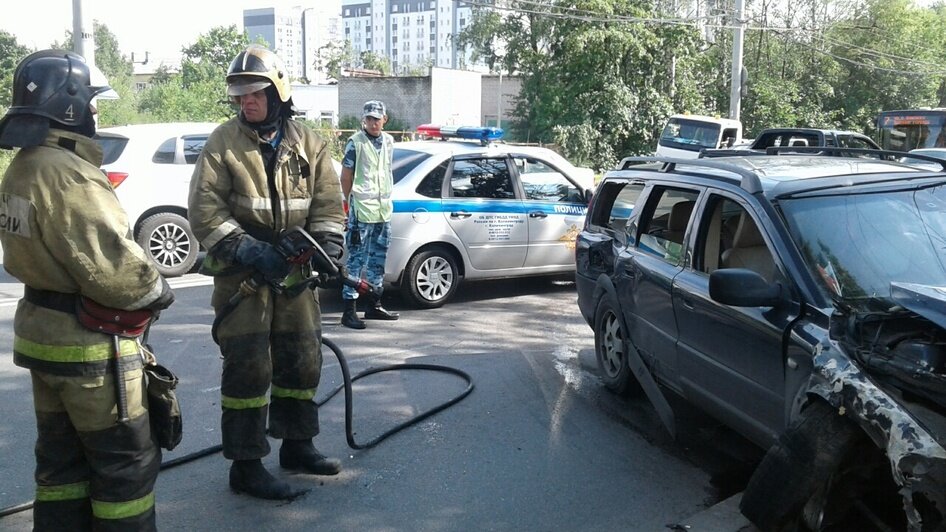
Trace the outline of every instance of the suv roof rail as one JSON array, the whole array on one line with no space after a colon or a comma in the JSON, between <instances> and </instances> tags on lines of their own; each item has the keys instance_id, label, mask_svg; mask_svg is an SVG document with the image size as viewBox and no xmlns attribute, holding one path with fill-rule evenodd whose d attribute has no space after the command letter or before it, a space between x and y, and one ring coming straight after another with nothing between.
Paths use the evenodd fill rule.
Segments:
<instances>
[{"instance_id":1,"label":"suv roof rail","mask_svg":"<svg viewBox=\"0 0 946 532\"><path fill-rule=\"evenodd\" d=\"M707 149L700 151L700 158L737 157L772 155L815 155L840 157L854 155L876 155L881 160L892 160L898 163L900 158L906 157L935 163L941 165L943 171L946 171L946 160L940 158L927 155L891 150L840 147L830 146L779 146L766 148L765 152L757 150Z\"/></svg>"},{"instance_id":2,"label":"suv roof rail","mask_svg":"<svg viewBox=\"0 0 946 532\"><path fill-rule=\"evenodd\" d=\"M741 177L740 186L750 194L754 194L762 191L761 179L755 172L738 166L719 161L703 159L684 159L653 156L637 156L633 157L626 157L618 164L617 169L622 170L630 169L633 163L642 163L653 162L664 163L660 169L648 168L635 168L635 170L664 172L673 172L678 164L711 168L731 172Z\"/></svg>"}]
</instances>

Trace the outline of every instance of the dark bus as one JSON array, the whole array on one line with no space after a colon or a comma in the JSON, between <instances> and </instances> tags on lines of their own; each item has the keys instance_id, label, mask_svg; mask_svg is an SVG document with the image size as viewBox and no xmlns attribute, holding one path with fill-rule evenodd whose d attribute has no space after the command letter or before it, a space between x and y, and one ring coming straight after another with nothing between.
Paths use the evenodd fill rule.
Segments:
<instances>
[{"instance_id":1,"label":"dark bus","mask_svg":"<svg viewBox=\"0 0 946 532\"><path fill-rule=\"evenodd\" d=\"M878 140L881 147L886 150L907 151L918 148L946 147L946 108L895 110L881 112L877 118Z\"/></svg>"}]
</instances>

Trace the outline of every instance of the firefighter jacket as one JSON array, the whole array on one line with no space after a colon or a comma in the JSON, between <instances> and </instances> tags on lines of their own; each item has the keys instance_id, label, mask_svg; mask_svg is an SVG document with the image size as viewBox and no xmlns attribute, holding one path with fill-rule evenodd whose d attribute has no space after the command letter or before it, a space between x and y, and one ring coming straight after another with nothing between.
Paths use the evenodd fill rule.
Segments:
<instances>
[{"instance_id":1,"label":"firefighter jacket","mask_svg":"<svg viewBox=\"0 0 946 532\"><path fill-rule=\"evenodd\" d=\"M393 185L392 166L393 150L393 136L382 132L382 149L378 151L363 130L351 136L355 149L355 166L351 192L355 212L359 221L367 223L378 223L390 221L393 210L393 202L391 196Z\"/></svg>"},{"instance_id":2,"label":"firefighter jacket","mask_svg":"<svg viewBox=\"0 0 946 532\"><path fill-rule=\"evenodd\" d=\"M289 120L284 123L281 140L274 156L269 178L260 146L266 143L256 132L236 117L213 130L197 162L190 186L188 215L193 232L204 248L210 250L227 237L245 232L256 238L273 243L281 230L295 226L301 227L311 234L324 231L342 234L344 220L340 183L332 164L328 145L316 133L299 123Z\"/></svg>"},{"instance_id":3,"label":"firefighter jacket","mask_svg":"<svg viewBox=\"0 0 946 532\"><path fill-rule=\"evenodd\" d=\"M127 217L105 175L99 168L103 156L101 148L88 137L52 128L41 145L20 150L11 163L0 186L0 239L4 252L4 268L30 288L85 296L105 306L127 310L146 308L161 297L166 284L139 246L131 239ZM105 375L109 358L114 355L110 337L84 328L73 314L42 307L22 299L16 311L14 326L14 360L17 365L60 375ZM121 340L122 356L137 355L137 344L132 340Z\"/></svg>"}]
</instances>

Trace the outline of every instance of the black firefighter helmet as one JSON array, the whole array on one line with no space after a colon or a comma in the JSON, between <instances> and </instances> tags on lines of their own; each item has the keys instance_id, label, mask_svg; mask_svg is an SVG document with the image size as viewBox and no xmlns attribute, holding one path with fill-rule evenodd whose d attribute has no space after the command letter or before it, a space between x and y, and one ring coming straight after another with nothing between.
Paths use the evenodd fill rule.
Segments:
<instances>
[{"instance_id":1,"label":"black firefighter helmet","mask_svg":"<svg viewBox=\"0 0 946 532\"><path fill-rule=\"evenodd\" d=\"M19 63L14 73L12 105L0 122L0 148L27 147L41 144L48 132L50 120L68 128L94 132L94 117L89 105L94 97L109 99L118 97L100 70L93 65L88 65L82 57L72 52L60 50L43 50L29 55Z\"/></svg>"}]
</instances>

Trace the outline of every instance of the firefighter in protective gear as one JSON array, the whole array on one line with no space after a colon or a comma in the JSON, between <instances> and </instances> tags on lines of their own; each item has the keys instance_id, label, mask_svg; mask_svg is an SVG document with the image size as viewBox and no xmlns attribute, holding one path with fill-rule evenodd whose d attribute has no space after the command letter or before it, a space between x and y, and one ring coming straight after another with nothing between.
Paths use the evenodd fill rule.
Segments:
<instances>
[{"instance_id":1,"label":"firefighter in protective gear","mask_svg":"<svg viewBox=\"0 0 946 532\"><path fill-rule=\"evenodd\" d=\"M77 298L84 297L114 309L159 311L174 302L170 288L131 237L127 218L101 169L103 151L91 137L95 130L93 98L115 96L99 70L74 53L48 49L27 56L14 71L12 106L0 122L0 146L20 148L0 184L0 237L6 270L25 284L24 298L18 304L14 324L14 363L31 371L37 426L34 519L34 530L79 530L138 531L155 529L154 487L162 455L151 434L139 341L120 339L117 364L111 336L82 327L76 315ZM128 421L118 421L117 378L124 379Z\"/></svg>"},{"instance_id":2,"label":"firefighter in protective gear","mask_svg":"<svg viewBox=\"0 0 946 532\"><path fill-rule=\"evenodd\" d=\"M253 44L233 59L226 79L228 94L240 108L239 115L218 127L209 138L195 168L189 195L189 220L194 233L208 252L201 272L215 276L211 305L218 314L247 278L257 271L272 282L290 273L290 266L273 246L282 230L298 225L311 234L333 258L340 259L343 252L343 213L339 179L331 163L329 146L311 130L292 120L289 78L281 60L269 50ZM304 492L269 474L260 461L270 450L267 434L281 440L280 463L283 468L318 475L337 475L341 463L320 454L311 441L319 432L318 411L314 399L321 372L321 318L317 291L307 291L292 298L263 287L243 300L219 325L218 338L224 361L221 388L223 453L231 461L230 486L235 491L266 499L291 499Z\"/></svg>"}]
</instances>

